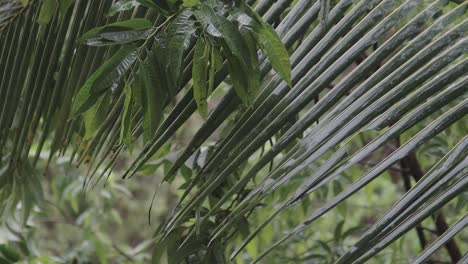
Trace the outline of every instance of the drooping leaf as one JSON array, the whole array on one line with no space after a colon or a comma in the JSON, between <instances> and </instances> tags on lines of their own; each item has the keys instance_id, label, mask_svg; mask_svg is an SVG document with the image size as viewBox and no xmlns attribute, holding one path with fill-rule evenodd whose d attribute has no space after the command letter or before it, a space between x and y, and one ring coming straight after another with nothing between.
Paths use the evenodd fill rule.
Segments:
<instances>
[{"instance_id":1,"label":"drooping leaf","mask_svg":"<svg viewBox=\"0 0 468 264\"><path fill-rule=\"evenodd\" d=\"M156 49L157 56L163 60L163 69L166 75L167 75L170 92L177 91L180 85L180 77L182 69L183 59L184 53L189 47L194 33L196 29L195 22L192 11L188 9L185 10L176 17L174 19L168 27L164 35L165 41Z\"/></svg>"},{"instance_id":2,"label":"drooping leaf","mask_svg":"<svg viewBox=\"0 0 468 264\"><path fill-rule=\"evenodd\" d=\"M131 30L127 31L109 32L103 32L99 34L103 39L113 41L117 43L118 44L129 42L136 41L136 40L145 39L149 37L153 31L152 29L144 29L142 30ZM86 43L89 45L89 42Z\"/></svg>"},{"instance_id":3,"label":"drooping leaf","mask_svg":"<svg viewBox=\"0 0 468 264\"><path fill-rule=\"evenodd\" d=\"M120 12L130 10L138 6L139 4L140 3L136 0L119 0L112 5L108 12L107 16L111 17L115 15Z\"/></svg>"},{"instance_id":4,"label":"drooping leaf","mask_svg":"<svg viewBox=\"0 0 468 264\"><path fill-rule=\"evenodd\" d=\"M202 4L200 10L194 13L201 24L205 26L207 33L212 35L214 37L221 38L227 45L231 53L241 61L245 65L247 65L250 58L247 45L239 30L236 25L224 17L216 13L213 8L205 4Z\"/></svg>"},{"instance_id":5,"label":"drooping leaf","mask_svg":"<svg viewBox=\"0 0 468 264\"><path fill-rule=\"evenodd\" d=\"M124 143L127 147L130 147L131 141L131 131L133 108L133 94L132 89L128 83L125 83L124 90L125 92L124 111L122 118L122 121L120 133L120 143Z\"/></svg>"},{"instance_id":6,"label":"drooping leaf","mask_svg":"<svg viewBox=\"0 0 468 264\"><path fill-rule=\"evenodd\" d=\"M239 97L245 105L250 105L254 99L249 96L249 90L248 92L249 84L248 80L249 79L245 78L247 73L244 70L246 69L244 65L234 56L228 53L227 54L227 61L228 61L227 65L229 72L231 81L232 81L234 89Z\"/></svg>"},{"instance_id":7,"label":"drooping leaf","mask_svg":"<svg viewBox=\"0 0 468 264\"><path fill-rule=\"evenodd\" d=\"M49 23L53 16L57 4L56 0L44 0L42 3L39 15L37 22L42 25L45 25Z\"/></svg>"},{"instance_id":8,"label":"drooping leaf","mask_svg":"<svg viewBox=\"0 0 468 264\"><path fill-rule=\"evenodd\" d=\"M222 61L221 57L219 53L215 48L216 47L211 47L209 74L208 81L209 85L208 86L208 91L209 95L213 90L214 88L215 76L216 72L218 69L219 71L222 66Z\"/></svg>"},{"instance_id":9,"label":"drooping leaf","mask_svg":"<svg viewBox=\"0 0 468 264\"><path fill-rule=\"evenodd\" d=\"M107 91L102 95L100 95L96 103L89 109L83 113L84 122L85 126L85 132L84 139L88 139L92 137L94 133L100 126L105 119L108 111L110 107L110 98L111 92Z\"/></svg>"},{"instance_id":10,"label":"drooping leaf","mask_svg":"<svg viewBox=\"0 0 468 264\"><path fill-rule=\"evenodd\" d=\"M137 50L135 46L124 46L120 49L93 74L80 89L73 102L72 109L72 114L75 116L84 112L94 105L98 100L100 95L108 89L114 84L119 82L121 78L127 71L137 58Z\"/></svg>"},{"instance_id":11,"label":"drooping leaf","mask_svg":"<svg viewBox=\"0 0 468 264\"><path fill-rule=\"evenodd\" d=\"M67 12L70 7L71 7L75 0L59 0L59 8L61 15L66 15Z\"/></svg>"},{"instance_id":12,"label":"drooping leaf","mask_svg":"<svg viewBox=\"0 0 468 264\"><path fill-rule=\"evenodd\" d=\"M206 118L208 113L207 101L208 91L207 78L208 66L210 47L208 43L204 41L204 39L200 37L197 41L195 46L193 66L192 71L193 85L193 89L194 97L197 103L198 110L202 117Z\"/></svg>"},{"instance_id":13,"label":"drooping leaf","mask_svg":"<svg viewBox=\"0 0 468 264\"><path fill-rule=\"evenodd\" d=\"M283 80L287 82L290 87L292 85L291 76L291 68L288 51L287 51L278 35L271 26L265 23L261 23L263 24L253 27L253 34L257 41L261 49L264 51L272 65L273 69L280 75Z\"/></svg>"},{"instance_id":14,"label":"drooping leaf","mask_svg":"<svg viewBox=\"0 0 468 264\"><path fill-rule=\"evenodd\" d=\"M237 8L233 10L232 15L240 24L251 30L259 46L267 56L273 68L288 85L291 86L291 67L289 59L289 54L277 33L268 23L264 22L256 12L246 5L242 5L241 8Z\"/></svg>"},{"instance_id":15,"label":"drooping leaf","mask_svg":"<svg viewBox=\"0 0 468 264\"><path fill-rule=\"evenodd\" d=\"M82 42L91 39L100 38L100 33L113 32L123 31L138 30L144 30L152 28L152 24L149 20L142 18L136 18L134 19L117 22L106 25L105 26L97 27L85 33L78 39Z\"/></svg>"},{"instance_id":16,"label":"drooping leaf","mask_svg":"<svg viewBox=\"0 0 468 264\"><path fill-rule=\"evenodd\" d=\"M247 45L250 60L246 70L248 81L248 86L247 91L249 99L252 103L257 96L260 90L260 69L257 52L257 46L254 38L250 31L244 30L242 34Z\"/></svg>"},{"instance_id":17,"label":"drooping leaf","mask_svg":"<svg viewBox=\"0 0 468 264\"><path fill-rule=\"evenodd\" d=\"M143 124L144 138L145 142L151 139L154 135L159 125L162 116L163 100L162 92L160 84L157 84L156 73L157 69L154 68L155 65L153 65L148 62L144 62L140 68L140 79L139 86L140 92L142 96L140 98L144 114Z\"/></svg>"}]
</instances>

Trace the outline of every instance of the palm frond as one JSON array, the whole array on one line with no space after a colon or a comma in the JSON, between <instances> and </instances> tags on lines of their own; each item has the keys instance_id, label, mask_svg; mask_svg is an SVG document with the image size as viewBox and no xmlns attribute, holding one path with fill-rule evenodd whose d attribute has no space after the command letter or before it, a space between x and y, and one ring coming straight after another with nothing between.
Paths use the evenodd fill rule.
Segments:
<instances>
[{"instance_id":1,"label":"palm frond","mask_svg":"<svg viewBox=\"0 0 468 264\"><path fill-rule=\"evenodd\" d=\"M217 17L215 11L208 10L204 17L198 13L184 10L167 17L158 7L139 5L115 14L108 14L113 1L77 0L67 9L54 6L48 23L37 23L46 1L32 1L24 7L16 1L2 1L0 6L0 177L12 182L23 161L30 159L36 164L45 146L50 145L48 160L68 152L77 164L88 163L88 180L84 184L96 183L110 172L122 153L143 138L143 146L123 175L124 179L136 175L171 139L180 129L190 126L190 118L196 115L197 105L209 95L202 87L208 71L192 71L202 63L213 68L209 86L224 96L209 112L205 121L175 158L163 181L168 182L192 159L195 175L187 180L186 187L171 215L157 233L161 241L167 240L191 219L196 219L181 242L180 249L197 239L200 226L208 226L202 245L214 245L263 201L295 179L311 166L315 168L260 225L247 236L231 257L237 256L276 216L339 177L343 172L381 150L387 143L409 133L409 139L283 237L258 257L257 261L273 250L276 246L310 226L319 218L368 185L395 163L464 119L467 113L467 37L466 1L453 8L447 9L448 0L437 0L427 4L417 0L321 1L273 1L269 0L249 1L254 18L257 12L277 33L263 29L274 38L278 34L290 55L291 81L268 52L282 53L282 47L260 45L262 51L248 50L252 45L237 27L227 25L235 16ZM467 138L465 137L423 176L420 181L378 221L339 259L337 263L363 263L443 206L466 189ZM218 69L214 60L193 60L207 52L196 45L197 38L206 47L217 46L205 31L193 38L195 24L201 21L213 35L233 33L221 50L232 50L231 57L221 58ZM154 25L137 31L97 34L106 25L143 17ZM466 226L466 215L415 260L422 262ZM356 140L365 133L372 133L372 140L355 148ZM252 157L274 139L274 143L252 164ZM236 26L256 29L253 25L238 18ZM131 49L120 46L137 40L143 44ZM199 163L199 157L208 144L212 150ZM242 73L233 72L232 65L243 65ZM133 90L140 87L146 89L142 96ZM83 44L85 32L91 37ZM228 129L221 137L217 136L222 129ZM168 46L168 55L160 54ZM242 57L254 58L243 63ZM264 169L272 163L270 172ZM207 142L214 138L215 144Z\"/></svg>"}]
</instances>

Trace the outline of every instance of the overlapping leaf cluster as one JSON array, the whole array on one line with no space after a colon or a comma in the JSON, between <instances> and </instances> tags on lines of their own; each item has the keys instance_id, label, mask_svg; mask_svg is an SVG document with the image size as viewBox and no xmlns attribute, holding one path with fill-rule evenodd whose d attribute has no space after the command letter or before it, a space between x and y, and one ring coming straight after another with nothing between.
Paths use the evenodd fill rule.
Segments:
<instances>
[{"instance_id":1,"label":"overlapping leaf cluster","mask_svg":"<svg viewBox=\"0 0 468 264\"><path fill-rule=\"evenodd\" d=\"M143 135L143 145L123 176L129 177L144 169L197 110L207 119L186 147L175 155L163 181L170 181L179 171L186 176L182 196L167 221L157 232L158 246L154 257L156 261L166 250L172 262L190 258L199 258L216 263L224 261L225 243L261 202L296 178L305 169L313 163L318 169L304 179L261 225L244 236L244 242L233 252L232 259L281 212L337 178L352 166L358 164L396 138L407 134L407 140L302 223L257 258L262 258L276 246L297 234L375 179L396 162L464 118L467 112L466 3L455 5L445 0L432 1L420 8L423 1L415 0L330 1L288 0L233 1L226 4L218 1L135 1L75 1L70 19L61 24L58 7L49 16L44 2L32 2L20 17L1 30L1 75L0 99L3 104L0 120L0 145L8 150L0 165L11 176L22 159L27 159L37 130L42 133L36 150L36 161L47 139L52 136L50 157L71 147L72 159L89 164L89 184L92 176L105 177L112 169L121 152ZM343 255L337 263L363 263L467 189L467 140L466 136L438 163ZM419 263L467 225L466 216L417 259ZM210 111L206 104L211 93L225 84L229 87L218 104ZM373 140L356 149L351 147L354 139L369 130L380 130ZM226 131L214 146L205 151L202 145L227 123ZM271 145L257 161L250 159L270 141ZM37 26L37 16L50 17L50 23ZM182 173L190 162L194 176ZM22 38L25 31L46 42L35 42L36 37ZM271 163L271 170L265 174L263 168ZM292 51L290 60L286 48Z\"/></svg>"}]
</instances>

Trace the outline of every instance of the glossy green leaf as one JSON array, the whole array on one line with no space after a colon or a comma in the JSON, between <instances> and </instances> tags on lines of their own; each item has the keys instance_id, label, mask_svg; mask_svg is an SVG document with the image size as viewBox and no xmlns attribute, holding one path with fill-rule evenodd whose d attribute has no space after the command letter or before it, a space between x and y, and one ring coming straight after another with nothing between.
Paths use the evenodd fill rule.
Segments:
<instances>
[{"instance_id":1,"label":"glossy green leaf","mask_svg":"<svg viewBox=\"0 0 468 264\"><path fill-rule=\"evenodd\" d=\"M244 71L245 67L237 58L229 54L227 57L228 62L227 64L231 81L232 81L234 89L239 97L245 105L251 105L253 99L249 95L249 83L246 77L246 72Z\"/></svg>"},{"instance_id":2,"label":"glossy green leaf","mask_svg":"<svg viewBox=\"0 0 468 264\"><path fill-rule=\"evenodd\" d=\"M141 97L141 103L143 108L144 114L143 125L144 137L145 141L150 140L154 135L159 125L162 114L163 102L164 98L162 96L161 86L157 82L156 75L156 70L153 65L149 64L148 62L144 62L140 68L140 83L139 81L142 96Z\"/></svg>"},{"instance_id":3,"label":"glossy green leaf","mask_svg":"<svg viewBox=\"0 0 468 264\"><path fill-rule=\"evenodd\" d=\"M112 5L108 12L107 16L111 17L117 14L117 13L133 9L139 5L139 2L136 0L119 0Z\"/></svg>"},{"instance_id":4,"label":"glossy green leaf","mask_svg":"<svg viewBox=\"0 0 468 264\"><path fill-rule=\"evenodd\" d=\"M124 111L122 118L122 121L120 133L120 143L124 143L126 146L130 148L131 142L131 131L132 125L133 103L133 93L132 89L128 83L125 83L124 90L125 94Z\"/></svg>"},{"instance_id":5,"label":"glossy green leaf","mask_svg":"<svg viewBox=\"0 0 468 264\"><path fill-rule=\"evenodd\" d=\"M110 106L110 98L111 92L107 91L102 95L100 95L96 103L89 109L83 113L83 117L85 126L85 132L84 139L88 139L92 137L95 131L101 126L105 119L109 110Z\"/></svg>"},{"instance_id":6,"label":"glossy green leaf","mask_svg":"<svg viewBox=\"0 0 468 264\"><path fill-rule=\"evenodd\" d=\"M152 24L149 20L142 18L136 18L130 20L122 21L113 23L103 26L95 28L85 33L78 39L82 42L91 39L100 38L100 33L113 32L123 31L138 30L144 30L152 28Z\"/></svg>"},{"instance_id":7,"label":"glossy green leaf","mask_svg":"<svg viewBox=\"0 0 468 264\"><path fill-rule=\"evenodd\" d=\"M60 12L62 15L66 15L68 10L72 6L75 1L76 0L59 0L59 6Z\"/></svg>"},{"instance_id":8,"label":"glossy green leaf","mask_svg":"<svg viewBox=\"0 0 468 264\"><path fill-rule=\"evenodd\" d=\"M44 25L48 24L51 20L55 11L57 4L56 0L44 0L42 3L39 15L37 22L42 25Z\"/></svg>"},{"instance_id":9,"label":"glossy green leaf","mask_svg":"<svg viewBox=\"0 0 468 264\"><path fill-rule=\"evenodd\" d=\"M273 68L288 85L291 86L291 68L289 54L281 39L272 26L262 20L260 16L256 12L246 5L242 5L240 9L235 9L232 15L242 25L251 30L259 46L267 56Z\"/></svg>"},{"instance_id":10,"label":"glossy green leaf","mask_svg":"<svg viewBox=\"0 0 468 264\"><path fill-rule=\"evenodd\" d=\"M153 31L152 29L148 29L144 30L132 30L128 31L108 32L103 32L99 34L103 39L113 41L119 43L123 43L130 42L138 40L145 39L149 37ZM89 44L88 40L87 42L88 46Z\"/></svg>"},{"instance_id":11,"label":"glossy green leaf","mask_svg":"<svg viewBox=\"0 0 468 264\"><path fill-rule=\"evenodd\" d=\"M75 116L82 113L90 108L98 101L99 95L103 93L114 84L118 83L137 58L137 49L133 46L125 46L120 49L93 74L79 90L73 102L72 112Z\"/></svg>"},{"instance_id":12,"label":"glossy green leaf","mask_svg":"<svg viewBox=\"0 0 468 264\"><path fill-rule=\"evenodd\" d=\"M253 103L258 94L260 90L260 69L257 52L257 46L254 38L249 31L243 31L242 34L247 45L250 60L246 71L248 80L248 96Z\"/></svg>"},{"instance_id":13,"label":"glossy green leaf","mask_svg":"<svg viewBox=\"0 0 468 264\"><path fill-rule=\"evenodd\" d=\"M192 11L189 9L185 10L172 20L171 24L167 27L164 43L161 43L156 52L158 57L163 59L164 66L163 68L168 80L169 89L173 92L178 90L180 85L181 79L180 81L183 64L183 57L185 52L189 47L194 33L196 29L195 22Z\"/></svg>"},{"instance_id":14,"label":"glossy green leaf","mask_svg":"<svg viewBox=\"0 0 468 264\"><path fill-rule=\"evenodd\" d=\"M253 34L257 41L259 46L265 53L270 61L273 68L290 87L292 85L291 74L291 67L289 59L289 54L278 35L271 26L265 23L261 23L263 24L258 24L252 28Z\"/></svg>"},{"instance_id":15,"label":"glossy green leaf","mask_svg":"<svg viewBox=\"0 0 468 264\"><path fill-rule=\"evenodd\" d=\"M209 5L203 4L199 12L194 12L198 20L206 27L207 33L212 35L213 37L220 38L226 43L228 48L233 55L245 65L249 65L249 53L247 45L245 41L240 32L235 24L224 17L216 13Z\"/></svg>"},{"instance_id":16,"label":"glossy green leaf","mask_svg":"<svg viewBox=\"0 0 468 264\"><path fill-rule=\"evenodd\" d=\"M203 118L206 118L208 114L207 98L208 94L207 76L208 68L208 63L210 55L210 48L209 43L205 42L203 38L199 38L197 41L195 46L194 57L192 72L193 84L193 89L194 97L197 103L199 113L200 113Z\"/></svg>"}]
</instances>

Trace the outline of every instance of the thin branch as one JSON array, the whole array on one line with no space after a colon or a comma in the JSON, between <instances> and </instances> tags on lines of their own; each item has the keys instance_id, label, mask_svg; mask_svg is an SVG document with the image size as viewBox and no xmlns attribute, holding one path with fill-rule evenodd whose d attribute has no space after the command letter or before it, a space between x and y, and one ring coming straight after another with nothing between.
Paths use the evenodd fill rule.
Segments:
<instances>
[{"instance_id":1,"label":"thin branch","mask_svg":"<svg viewBox=\"0 0 468 264\"><path fill-rule=\"evenodd\" d=\"M424 175L418 160L414 152L412 152L406 157L411 174L414 178L416 182L420 180ZM453 263L457 263L462 257L462 255L458 246L454 240L450 239L445 245L449 255ZM447 231L449 227L442 212L440 212L437 216L433 216L437 232L440 235Z\"/></svg>"}]
</instances>

